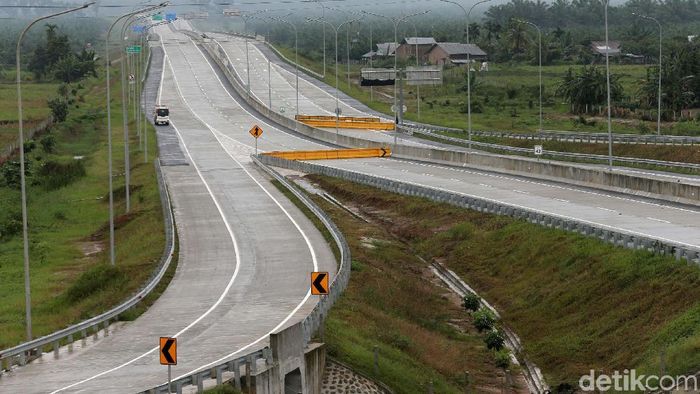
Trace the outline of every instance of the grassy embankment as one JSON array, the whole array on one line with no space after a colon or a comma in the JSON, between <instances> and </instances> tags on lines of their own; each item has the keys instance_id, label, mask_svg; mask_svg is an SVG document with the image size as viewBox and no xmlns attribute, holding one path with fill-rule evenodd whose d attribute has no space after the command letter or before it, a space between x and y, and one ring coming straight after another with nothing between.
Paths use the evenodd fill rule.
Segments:
<instances>
[{"instance_id":1,"label":"grassy embankment","mask_svg":"<svg viewBox=\"0 0 700 394\"><path fill-rule=\"evenodd\" d=\"M47 92L55 92L59 84L51 83L39 83L27 82L22 85L23 106L24 118L24 130L26 132L34 126L48 118L50 111L46 104L47 96ZM18 125L17 98L16 85L13 83L0 83L0 151L9 144L17 141L18 137Z\"/></svg>"},{"instance_id":2,"label":"grassy embankment","mask_svg":"<svg viewBox=\"0 0 700 394\"><path fill-rule=\"evenodd\" d=\"M576 387L579 376L593 369L609 372L631 368L658 374L660 353L665 351L665 368L668 373L679 374L699 370L700 364L700 269L665 257L620 248L583 236L541 227L523 221L437 204L424 199L401 196L327 177L311 176L312 180L344 203L358 210L370 220L368 224L321 200L317 201L332 217L346 236L353 254L353 271L349 287L328 316L325 339L331 355L386 383L400 393L413 393L431 379L435 383L436 392L460 392L463 388L463 370L471 371L476 390L498 387L497 370L482 341L476 336L468 315L444 297L444 291L427 280L425 265L416 256L441 261L457 273L500 311L506 324L518 333L531 360L541 367L549 384L569 383ZM379 346L381 356L379 376L373 373L373 346Z\"/></svg>"},{"instance_id":3,"label":"grassy embankment","mask_svg":"<svg viewBox=\"0 0 700 394\"><path fill-rule=\"evenodd\" d=\"M101 312L123 301L143 284L153 271L163 250L164 238L161 206L153 163L144 163L133 123L131 127L131 213L125 213L124 167L122 117L120 101L116 99L121 88L114 72L112 110L117 267L109 267L107 183L107 142L104 77L87 79L81 83L86 87L78 93L84 97L71 106L67 122L55 126L50 134L56 139L55 151L48 153L37 137L36 146L27 158L31 168L28 185L32 305L34 336L41 336ZM20 199L18 187L9 186L0 176L0 227L3 231L0 241L0 296L4 301L0 307L0 348L6 348L25 340L24 301ZM35 108L25 113L30 117L46 113L46 99L56 95L54 85L35 85L25 102L25 108ZM149 152L156 152L154 129L149 125ZM57 163L54 171L46 171L48 162ZM75 156L83 156L82 165L76 163ZM15 108L14 103L6 108Z\"/></svg>"}]
</instances>

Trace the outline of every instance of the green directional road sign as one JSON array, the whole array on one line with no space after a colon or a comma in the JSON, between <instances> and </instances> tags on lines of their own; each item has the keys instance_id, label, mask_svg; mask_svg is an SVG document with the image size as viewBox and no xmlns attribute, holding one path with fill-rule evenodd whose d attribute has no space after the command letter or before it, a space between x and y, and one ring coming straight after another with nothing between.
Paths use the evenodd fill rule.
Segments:
<instances>
[{"instance_id":1,"label":"green directional road sign","mask_svg":"<svg viewBox=\"0 0 700 394\"><path fill-rule=\"evenodd\" d=\"M155 21L161 21L163 20L163 16L160 14L155 14L154 16L153 14L152 20Z\"/></svg>"},{"instance_id":2,"label":"green directional road sign","mask_svg":"<svg viewBox=\"0 0 700 394\"><path fill-rule=\"evenodd\" d=\"M141 51L141 47L140 45L137 45L133 46L128 46L127 49L127 53L133 54L142 52Z\"/></svg>"}]
</instances>

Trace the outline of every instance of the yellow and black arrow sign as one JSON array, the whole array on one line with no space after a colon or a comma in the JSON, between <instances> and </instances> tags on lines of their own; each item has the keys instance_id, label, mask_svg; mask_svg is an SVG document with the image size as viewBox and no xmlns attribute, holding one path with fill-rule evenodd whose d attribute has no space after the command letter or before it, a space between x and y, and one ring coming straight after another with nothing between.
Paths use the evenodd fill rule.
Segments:
<instances>
[{"instance_id":1,"label":"yellow and black arrow sign","mask_svg":"<svg viewBox=\"0 0 700 394\"><path fill-rule=\"evenodd\" d=\"M160 365L177 365L177 338L165 337L160 337Z\"/></svg>"},{"instance_id":2,"label":"yellow and black arrow sign","mask_svg":"<svg viewBox=\"0 0 700 394\"><path fill-rule=\"evenodd\" d=\"M249 131L250 134L257 139L258 138L263 134L263 130L258 125L254 125Z\"/></svg>"},{"instance_id":3,"label":"yellow and black arrow sign","mask_svg":"<svg viewBox=\"0 0 700 394\"><path fill-rule=\"evenodd\" d=\"M381 152L381 156L379 157L386 157L386 156L391 154L391 152L389 148L382 147L381 149L380 147Z\"/></svg>"},{"instance_id":4,"label":"yellow and black arrow sign","mask_svg":"<svg viewBox=\"0 0 700 394\"><path fill-rule=\"evenodd\" d=\"M311 289L312 295L329 295L329 276L328 272L311 272Z\"/></svg>"}]
</instances>

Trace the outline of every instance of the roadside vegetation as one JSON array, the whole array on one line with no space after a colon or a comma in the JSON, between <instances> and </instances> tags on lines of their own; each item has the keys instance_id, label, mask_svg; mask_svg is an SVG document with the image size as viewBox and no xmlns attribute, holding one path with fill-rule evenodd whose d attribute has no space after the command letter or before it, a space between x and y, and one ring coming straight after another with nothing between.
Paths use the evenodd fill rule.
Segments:
<instances>
[{"instance_id":1,"label":"roadside vegetation","mask_svg":"<svg viewBox=\"0 0 700 394\"><path fill-rule=\"evenodd\" d=\"M25 142L30 250L30 265L33 333L36 338L104 311L121 302L138 289L152 274L163 251L164 239L162 210L153 163L144 163L137 136L131 132L131 212L125 212L125 202L122 118L121 105L116 99L112 105L116 247L117 259L116 266L109 265L106 113L105 106L105 81L102 74L89 71L68 81L59 78L60 83L36 85L37 89L24 104L38 113L51 112L56 122L52 127ZM0 163L0 254L0 296L4 301L0 306L0 350L25 341L24 294L18 154L14 154ZM156 152L154 130L149 125L149 151ZM112 75L113 94L121 89L117 72ZM43 104L39 95L39 85L43 90ZM5 108L16 108L16 103Z\"/></svg>"},{"instance_id":2,"label":"roadside vegetation","mask_svg":"<svg viewBox=\"0 0 700 394\"><path fill-rule=\"evenodd\" d=\"M366 223L317 197L316 201L333 219L347 237L353 256L352 277L348 288L329 315L324 336L330 355L387 384L399 393L412 393L432 379L438 392L464 392L464 370L471 371L473 391L479 392L502 385L497 378L502 373L495 352L486 348L500 341L484 325L492 320L481 311L469 313L464 309L474 310L474 300L464 299L462 307L450 301L446 291L434 283L425 261L437 260L454 271L500 312L503 322L520 336L528 358L541 368L551 388L577 387L578 378L592 369L606 372L631 368L648 373L659 373L661 358L668 374L695 373L700 367L700 268L665 257L619 248L588 237L542 227L519 220L462 209L419 198L401 196L333 178L313 175L306 177L370 221ZM380 374L373 373L373 346L380 348ZM478 335L477 325L486 330Z\"/></svg>"}]
</instances>

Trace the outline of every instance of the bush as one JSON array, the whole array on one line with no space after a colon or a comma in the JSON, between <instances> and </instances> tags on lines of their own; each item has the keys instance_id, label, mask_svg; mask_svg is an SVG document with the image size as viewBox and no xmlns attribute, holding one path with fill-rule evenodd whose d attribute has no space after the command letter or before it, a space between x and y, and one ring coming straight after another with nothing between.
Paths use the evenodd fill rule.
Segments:
<instances>
[{"instance_id":1,"label":"bush","mask_svg":"<svg viewBox=\"0 0 700 394\"><path fill-rule=\"evenodd\" d=\"M39 183L43 185L48 190L54 190L66 186L77 179L86 175L85 167L82 160L72 160L69 162L64 164L56 161L49 161L43 164L38 173L40 179Z\"/></svg>"},{"instance_id":2,"label":"bush","mask_svg":"<svg viewBox=\"0 0 700 394\"><path fill-rule=\"evenodd\" d=\"M481 299L478 295L474 294L469 294L463 298L462 306L468 311L477 311L480 307L480 303Z\"/></svg>"},{"instance_id":3,"label":"bush","mask_svg":"<svg viewBox=\"0 0 700 394\"><path fill-rule=\"evenodd\" d=\"M65 295L68 301L74 303L111 287L121 287L129 281L126 275L120 268L109 265L103 264L92 267L86 271L77 279L73 285L66 290Z\"/></svg>"},{"instance_id":4,"label":"bush","mask_svg":"<svg viewBox=\"0 0 700 394\"><path fill-rule=\"evenodd\" d=\"M22 221L20 213L16 213L4 220L4 222L0 223L0 240L7 239L11 237L19 234L22 230Z\"/></svg>"},{"instance_id":5,"label":"bush","mask_svg":"<svg viewBox=\"0 0 700 394\"><path fill-rule=\"evenodd\" d=\"M508 369L510 366L510 355L508 351L504 349L500 350L495 353L494 354L495 363L497 367L504 369Z\"/></svg>"},{"instance_id":6,"label":"bush","mask_svg":"<svg viewBox=\"0 0 700 394\"><path fill-rule=\"evenodd\" d=\"M495 323L495 317L491 311L484 308L482 308L473 314L474 321L473 322L474 327L480 332L487 330L491 330Z\"/></svg>"},{"instance_id":7,"label":"bush","mask_svg":"<svg viewBox=\"0 0 700 394\"><path fill-rule=\"evenodd\" d=\"M492 349L498 351L503 349L505 343L505 339L499 330L491 330L487 335L484 340L486 344L488 349Z\"/></svg>"},{"instance_id":8,"label":"bush","mask_svg":"<svg viewBox=\"0 0 700 394\"><path fill-rule=\"evenodd\" d=\"M52 112L53 118L56 123L60 123L65 121L67 117L68 113L68 103L64 100L60 98L53 98L55 99L48 100L47 103Z\"/></svg>"},{"instance_id":9,"label":"bush","mask_svg":"<svg viewBox=\"0 0 700 394\"><path fill-rule=\"evenodd\" d=\"M20 189L21 184L20 169L20 161L7 161L0 168L0 173L3 177L6 185L11 188ZM30 161L25 161L25 176L29 176L30 173L31 163Z\"/></svg>"},{"instance_id":10,"label":"bush","mask_svg":"<svg viewBox=\"0 0 700 394\"><path fill-rule=\"evenodd\" d=\"M56 143L56 137L50 134L47 134L41 138L40 143L45 153L53 153L55 149Z\"/></svg>"}]
</instances>

